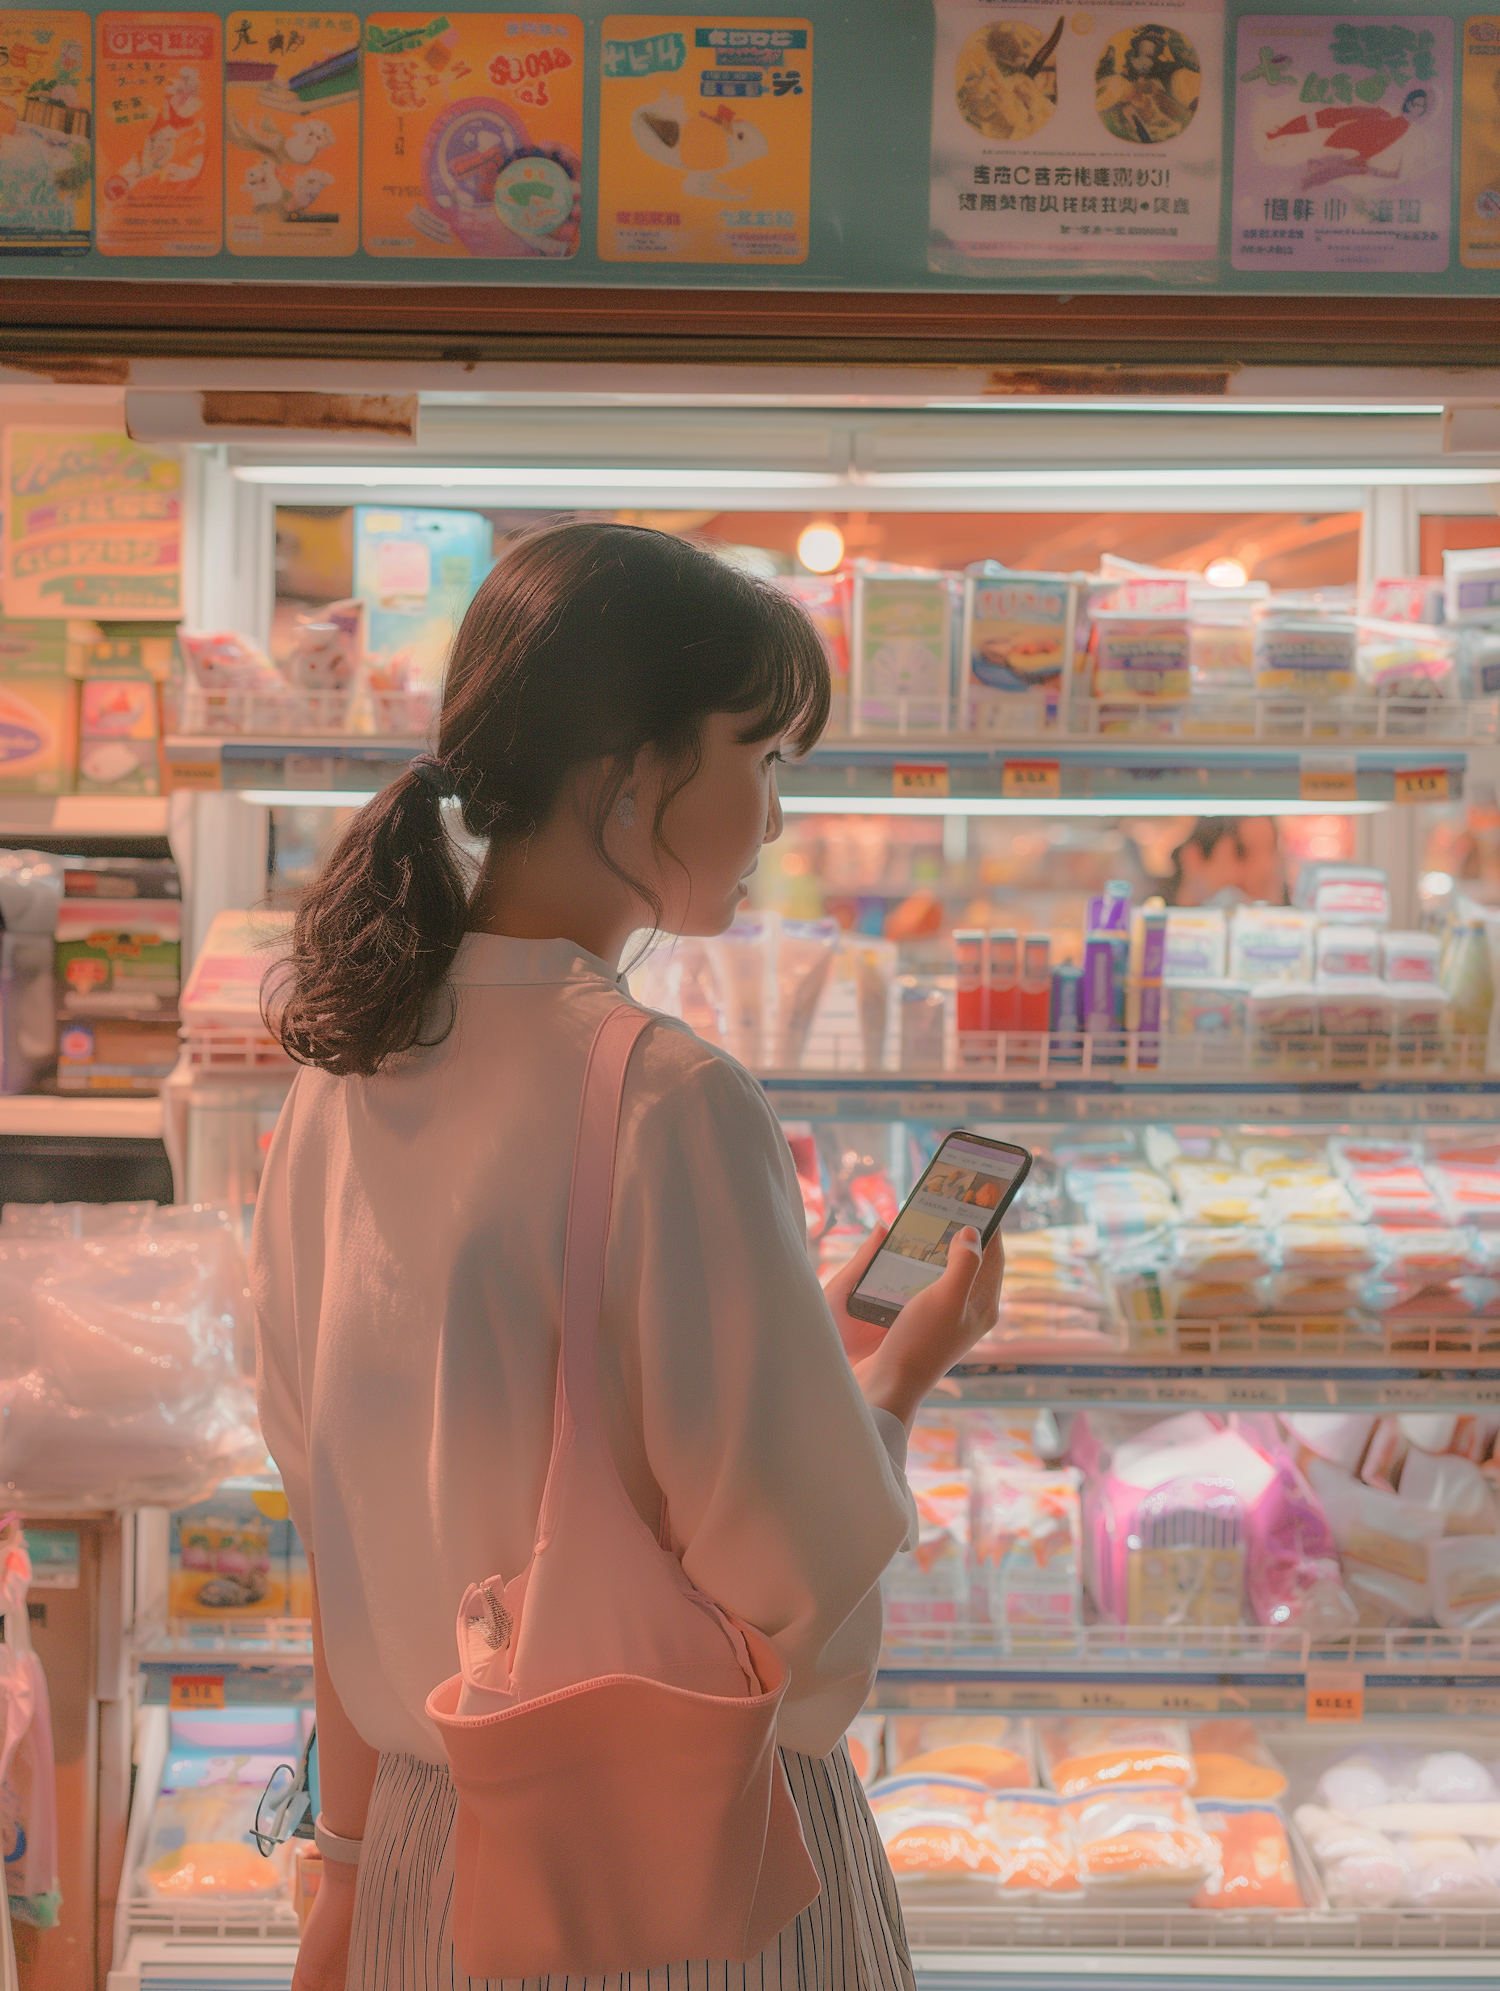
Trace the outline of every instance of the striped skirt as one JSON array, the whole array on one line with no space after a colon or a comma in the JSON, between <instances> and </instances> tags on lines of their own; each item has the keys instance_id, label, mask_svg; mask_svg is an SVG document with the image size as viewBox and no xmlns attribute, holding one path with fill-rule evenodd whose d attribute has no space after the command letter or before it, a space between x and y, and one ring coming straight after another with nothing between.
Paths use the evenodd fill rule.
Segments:
<instances>
[{"instance_id":1,"label":"striped skirt","mask_svg":"<svg viewBox=\"0 0 1500 1991\"><path fill-rule=\"evenodd\" d=\"M915 1982L893 1877L865 1797L842 1741L828 1758L781 1754L811 1857L821 1879L821 1895L749 1964L694 1960L653 1972L584 1979L507 1980L508 1991L913 1991ZM380 1757L358 1876L346 1991L498 1991L500 1980L473 1980L456 1962L450 1933L456 1800L448 1768L405 1755L385 1754Z\"/></svg>"}]
</instances>

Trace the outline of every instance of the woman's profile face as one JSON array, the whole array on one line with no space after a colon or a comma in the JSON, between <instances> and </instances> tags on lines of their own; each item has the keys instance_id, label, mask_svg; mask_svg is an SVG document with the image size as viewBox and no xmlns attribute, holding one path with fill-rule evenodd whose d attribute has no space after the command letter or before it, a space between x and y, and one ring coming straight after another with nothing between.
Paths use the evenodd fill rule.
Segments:
<instances>
[{"instance_id":1,"label":"woman's profile face","mask_svg":"<svg viewBox=\"0 0 1500 1991\"><path fill-rule=\"evenodd\" d=\"M662 824L662 839L674 857L657 853L654 877L663 900L662 930L682 935L714 935L725 931L748 894L748 883L763 844L779 838L784 824L775 779L784 739L781 735L747 741L740 736L753 721L743 714L718 714L706 718L701 735L701 767L669 805ZM626 862L637 865L640 841L649 845L659 778L644 780Z\"/></svg>"}]
</instances>

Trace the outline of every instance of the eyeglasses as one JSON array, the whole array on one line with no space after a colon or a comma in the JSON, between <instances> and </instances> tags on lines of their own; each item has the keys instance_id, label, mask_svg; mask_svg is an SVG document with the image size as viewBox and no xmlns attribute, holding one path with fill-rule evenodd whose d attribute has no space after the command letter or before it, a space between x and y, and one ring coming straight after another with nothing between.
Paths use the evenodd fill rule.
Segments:
<instances>
[{"instance_id":1,"label":"eyeglasses","mask_svg":"<svg viewBox=\"0 0 1500 1991\"><path fill-rule=\"evenodd\" d=\"M316 1729L309 1734L296 1769L284 1762L274 1770L259 1801L251 1834L259 1851L269 1858L276 1846L293 1838L312 1839L311 1790L312 1757L316 1744ZM271 1809L268 1822L262 1823L269 1805Z\"/></svg>"}]
</instances>

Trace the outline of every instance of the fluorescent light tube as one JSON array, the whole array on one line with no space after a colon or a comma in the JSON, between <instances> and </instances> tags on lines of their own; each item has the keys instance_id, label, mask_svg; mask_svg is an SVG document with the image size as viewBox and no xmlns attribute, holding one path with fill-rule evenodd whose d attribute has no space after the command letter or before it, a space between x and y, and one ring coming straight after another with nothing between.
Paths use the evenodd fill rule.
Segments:
<instances>
[{"instance_id":1,"label":"fluorescent light tube","mask_svg":"<svg viewBox=\"0 0 1500 1991\"><path fill-rule=\"evenodd\" d=\"M239 465L232 474L241 481L260 484L309 486L430 487L571 489L582 485L624 488L684 488L764 490L795 489L822 490L840 486L847 480L830 472L691 467L526 466L502 468L486 465L343 464Z\"/></svg>"},{"instance_id":2,"label":"fluorescent light tube","mask_svg":"<svg viewBox=\"0 0 1500 1991\"><path fill-rule=\"evenodd\" d=\"M1306 816L1372 814L1394 805L1372 801L1356 801L1333 804L1292 799L1243 799L1202 795L1192 797L1016 799L1007 798L835 796L781 795L780 800L784 814L873 815L944 817L1159 817L1198 816L1210 811L1223 816Z\"/></svg>"}]
</instances>

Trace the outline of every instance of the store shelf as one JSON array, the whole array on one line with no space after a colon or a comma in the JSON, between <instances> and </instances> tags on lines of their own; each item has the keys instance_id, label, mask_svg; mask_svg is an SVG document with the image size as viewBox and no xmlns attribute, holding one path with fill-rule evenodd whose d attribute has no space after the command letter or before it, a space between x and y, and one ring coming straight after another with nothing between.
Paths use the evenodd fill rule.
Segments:
<instances>
[{"instance_id":1,"label":"store shelf","mask_svg":"<svg viewBox=\"0 0 1500 1991\"><path fill-rule=\"evenodd\" d=\"M1500 1366L1431 1369L1354 1365L1326 1371L1240 1364L1191 1366L1141 1361L1113 1363L1027 1363L1023 1368L973 1362L956 1366L939 1390L964 1403L1077 1409L1095 1405L1138 1409L1191 1408L1223 1411L1260 1409L1297 1410L1471 1409L1500 1406Z\"/></svg>"},{"instance_id":2,"label":"store shelf","mask_svg":"<svg viewBox=\"0 0 1500 1991\"><path fill-rule=\"evenodd\" d=\"M1494 1985L1494 1962L1481 1951L1406 1950L1386 1961L1368 1948L1348 1949L1307 1942L1316 1959L1300 1966L1286 1949L1257 1942L1242 1950L1233 1946L1233 1930L1226 1929L1210 1944L1152 1954L1148 1945L1136 1952L1103 1935L1096 1955L1015 1948L1002 1951L913 1947L912 1959L921 1991L1059 1991L1221 1991L1322 1991L1330 1982L1372 1991L1438 1991L1450 1985ZM926 1912L906 1909L908 1934L920 1928L923 1942L947 1940L940 1923L933 1939Z\"/></svg>"},{"instance_id":3,"label":"store shelf","mask_svg":"<svg viewBox=\"0 0 1500 1991\"><path fill-rule=\"evenodd\" d=\"M139 1670L145 1705L170 1706L174 1701L174 1682L205 1677L221 1685L223 1705L312 1705L312 1634L306 1620L266 1620L233 1627L178 1621L136 1637L130 1654Z\"/></svg>"},{"instance_id":4,"label":"store shelf","mask_svg":"<svg viewBox=\"0 0 1500 1991\"><path fill-rule=\"evenodd\" d=\"M394 777L426 743L416 737L381 737L336 733L302 735L264 736L170 734L164 742L163 759L168 787L200 792L285 790L290 794L351 792L351 806Z\"/></svg>"},{"instance_id":5,"label":"store shelf","mask_svg":"<svg viewBox=\"0 0 1500 1991\"><path fill-rule=\"evenodd\" d=\"M1377 1984L1385 1991L1426 1991L1446 1981L1494 1982L1498 1960L1476 1955L1500 1948L1500 1911L1479 1909L1354 1911L1327 1910L1235 1912L1173 1907L944 1907L923 1905L902 1892L908 1939L937 1973L971 1985L987 1970L979 1952L997 1952L990 1967L1008 1991L1031 1985L1070 1991L1068 1978L1049 1968L1044 1976L1013 1969L1014 1952L1105 1951L1076 1982L1104 1991L1118 1966L1115 1952L1190 1951L1279 1953L1262 1978L1248 1966L1226 1973L1216 1964L1212 1976L1170 1975L1181 1991L1221 1991L1227 1976L1234 1985L1274 1984L1276 1991L1294 1991L1346 1977L1368 1991ZM1472 1974L1428 1971L1427 1955L1473 1954L1480 1967ZM1334 1951L1307 1975L1280 1965L1280 1953ZM1158 1987L1164 1959L1150 1957L1149 1975L1122 1974L1122 1982ZM1371 1969L1383 1952L1397 1952L1387 1969Z\"/></svg>"},{"instance_id":6,"label":"store shelf","mask_svg":"<svg viewBox=\"0 0 1500 1991\"><path fill-rule=\"evenodd\" d=\"M54 838L71 834L83 838L162 838L168 833L169 800L164 796L65 795L56 797L0 796L0 838L31 836Z\"/></svg>"},{"instance_id":7,"label":"store shelf","mask_svg":"<svg viewBox=\"0 0 1500 1991\"><path fill-rule=\"evenodd\" d=\"M150 1898L136 1898L127 1903L126 1924L131 1933L194 1940L214 1939L247 1942L279 1941L294 1944L299 1940L295 1913L287 1900L208 1901L172 1905ZM214 1976L211 1981L215 1986L239 1983L238 1978ZM175 1977L169 1980L175 1986L184 1980Z\"/></svg>"},{"instance_id":8,"label":"store shelf","mask_svg":"<svg viewBox=\"0 0 1500 1991\"><path fill-rule=\"evenodd\" d=\"M278 1923L274 1936L254 1941L255 1932L245 1931L238 1922L220 1932L206 1929L189 1936L162 1935L149 1930L130 1934L133 1923L127 1923L128 1946L122 1955L118 1944L107 1979L108 1991L288 1991L298 1955L295 1920L290 1929Z\"/></svg>"},{"instance_id":9,"label":"store shelf","mask_svg":"<svg viewBox=\"0 0 1500 1991\"><path fill-rule=\"evenodd\" d=\"M22 1094L0 1096L0 1138L8 1136L35 1138L155 1140L162 1137L162 1106L158 1097L129 1098Z\"/></svg>"},{"instance_id":10,"label":"store shelf","mask_svg":"<svg viewBox=\"0 0 1500 1991\"><path fill-rule=\"evenodd\" d=\"M984 1081L961 1075L801 1072L760 1074L760 1082L782 1120L900 1120L952 1127L979 1122L1017 1124L1167 1121L1226 1121L1256 1127L1295 1123L1381 1125L1494 1121L1500 1114L1500 1077L1409 1081L1389 1073L1326 1081L1303 1080L1293 1089L1286 1079L1221 1077L1188 1083L1176 1078L1091 1077Z\"/></svg>"}]
</instances>

